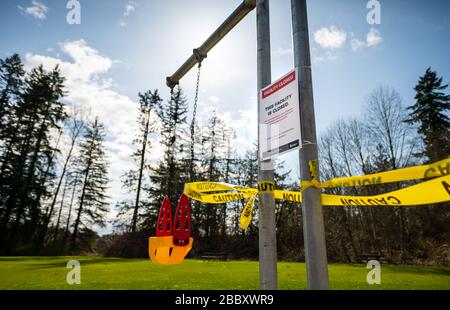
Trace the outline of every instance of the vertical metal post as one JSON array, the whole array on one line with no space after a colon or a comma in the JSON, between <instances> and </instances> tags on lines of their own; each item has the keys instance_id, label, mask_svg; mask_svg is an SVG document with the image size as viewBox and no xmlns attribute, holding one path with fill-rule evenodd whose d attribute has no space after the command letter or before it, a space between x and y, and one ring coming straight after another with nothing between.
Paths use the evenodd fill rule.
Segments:
<instances>
[{"instance_id":1,"label":"vertical metal post","mask_svg":"<svg viewBox=\"0 0 450 310\"><path fill-rule=\"evenodd\" d=\"M293 34L295 66L298 68L299 76L300 106L300 111L302 142L302 148L300 151L301 174L302 180L310 181L311 177L309 164L311 160L318 160L318 154L313 95L309 38L306 0L291 0L292 8ZM320 198L321 190L316 188L309 188L303 192L303 201L302 206L303 218L304 241L306 260L308 289L317 290L325 290L329 288L328 277L327 259L323 215ZM317 170L317 178L319 178L319 173Z\"/></svg>"},{"instance_id":2,"label":"vertical metal post","mask_svg":"<svg viewBox=\"0 0 450 310\"><path fill-rule=\"evenodd\" d=\"M275 211L275 202L273 194L263 194L259 196L259 256L260 288L263 290L277 290L277 255ZM270 27L269 0L257 0L257 38L258 84L258 112L260 105L260 90L271 84L271 62ZM274 182L274 166L272 161L263 161L259 160L259 182ZM258 125L259 123L259 111L258 113Z\"/></svg>"}]
</instances>

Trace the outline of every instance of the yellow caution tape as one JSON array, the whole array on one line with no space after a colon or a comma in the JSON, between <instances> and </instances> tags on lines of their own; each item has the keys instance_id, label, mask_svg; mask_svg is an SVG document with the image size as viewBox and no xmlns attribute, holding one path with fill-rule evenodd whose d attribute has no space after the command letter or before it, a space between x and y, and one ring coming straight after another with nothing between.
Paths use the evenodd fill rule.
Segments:
<instances>
[{"instance_id":1,"label":"yellow caution tape","mask_svg":"<svg viewBox=\"0 0 450 310\"><path fill-rule=\"evenodd\" d=\"M310 173L312 180L317 179L317 160L310 160L309 165Z\"/></svg>"},{"instance_id":2,"label":"yellow caution tape","mask_svg":"<svg viewBox=\"0 0 450 310\"><path fill-rule=\"evenodd\" d=\"M195 193L191 191L185 191L185 193L189 198L202 202L212 204L221 204L246 199L251 197L255 194L250 193L236 192L231 192L212 194L201 194Z\"/></svg>"},{"instance_id":3,"label":"yellow caution tape","mask_svg":"<svg viewBox=\"0 0 450 310\"><path fill-rule=\"evenodd\" d=\"M249 190L253 192L256 190L245 187L219 182L195 182L193 183L189 183L185 185L185 189L189 189L194 191L203 193L206 192L213 192L229 190L243 190L241 191Z\"/></svg>"},{"instance_id":4,"label":"yellow caution tape","mask_svg":"<svg viewBox=\"0 0 450 310\"><path fill-rule=\"evenodd\" d=\"M310 166L312 181L302 182L302 189L313 186L323 188L348 187L381 184L413 180L434 178L434 179L388 193L371 196L346 196L321 194L321 204L325 206L412 206L434 204L450 201L450 158L436 163L362 176L338 178L327 181L321 184L316 180L317 162L311 161ZM241 215L240 226L245 229L251 223L254 204L258 194L273 193L276 200L281 200L302 203L302 192L276 190L274 182L259 182L258 189L217 182L196 182L186 184L184 192L189 198L202 202L212 204L221 204L245 199L249 199Z\"/></svg>"},{"instance_id":5,"label":"yellow caution tape","mask_svg":"<svg viewBox=\"0 0 450 310\"><path fill-rule=\"evenodd\" d=\"M248 201L241 215L240 220L240 227L243 229L247 229L251 222L252 218L252 213L254 208L254 204L256 197L256 195L253 195Z\"/></svg>"},{"instance_id":6,"label":"yellow caution tape","mask_svg":"<svg viewBox=\"0 0 450 310\"><path fill-rule=\"evenodd\" d=\"M318 177L317 160L310 160L309 165L310 174L311 178L311 181L309 181L303 180L301 183L301 191L303 191L311 187L321 188L321 185L318 179Z\"/></svg>"},{"instance_id":7,"label":"yellow caution tape","mask_svg":"<svg viewBox=\"0 0 450 310\"><path fill-rule=\"evenodd\" d=\"M286 191L276 190L274 195L276 200L283 200L295 202L300 203L302 202L302 193L300 192L290 191Z\"/></svg>"},{"instance_id":8,"label":"yellow caution tape","mask_svg":"<svg viewBox=\"0 0 450 310\"><path fill-rule=\"evenodd\" d=\"M327 206L411 206L433 204L450 201L450 175L449 175L428 181L402 189L388 193L374 196L345 196L327 195L323 194L321 197L322 205Z\"/></svg>"},{"instance_id":9,"label":"yellow caution tape","mask_svg":"<svg viewBox=\"0 0 450 310\"><path fill-rule=\"evenodd\" d=\"M275 183L273 182L269 182L265 181L263 182L259 182L258 186L258 190L259 194L272 194L275 190Z\"/></svg>"},{"instance_id":10,"label":"yellow caution tape","mask_svg":"<svg viewBox=\"0 0 450 310\"><path fill-rule=\"evenodd\" d=\"M185 185L184 193L190 198L201 202L213 204L221 204L245 199L255 195L258 191L255 189L239 186L224 183L214 182L196 182L194 183L189 183ZM219 192L217 193L210 193L212 192Z\"/></svg>"},{"instance_id":11,"label":"yellow caution tape","mask_svg":"<svg viewBox=\"0 0 450 310\"><path fill-rule=\"evenodd\" d=\"M350 187L374 185L405 181L426 179L448 175L450 174L450 158L431 164L411 167L367 175L350 177L345 177L332 179L320 184L314 183L314 181L306 181L302 182L302 188L303 190L309 187L331 188L342 187Z\"/></svg>"},{"instance_id":12,"label":"yellow caution tape","mask_svg":"<svg viewBox=\"0 0 450 310\"><path fill-rule=\"evenodd\" d=\"M348 196L321 194L321 202L323 206L411 206L418 205L433 204L450 201L450 175L448 175L395 191L384 194L372 196ZM249 188L245 188L245 192L230 192L214 194L205 194L193 195L188 191L184 193L191 198L201 202L213 204L219 204L246 199L254 197L257 190ZM302 203L302 192L275 190L274 195L275 199Z\"/></svg>"}]
</instances>

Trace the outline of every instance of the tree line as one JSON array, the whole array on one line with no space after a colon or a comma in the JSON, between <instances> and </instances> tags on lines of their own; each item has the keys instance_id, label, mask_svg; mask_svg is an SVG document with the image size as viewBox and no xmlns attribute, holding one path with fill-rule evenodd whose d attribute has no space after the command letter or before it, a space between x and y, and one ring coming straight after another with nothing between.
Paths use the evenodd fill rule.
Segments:
<instances>
[{"instance_id":1,"label":"tree line","mask_svg":"<svg viewBox=\"0 0 450 310\"><path fill-rule=\"evenodd\" d=\"M416 87L416 103L405 108L399 93L391 87L378 87L369 95L362 117L337 121L320 137L320 165L323 178L328 179L343 176L352 176L386 171L433 162L448 158L450 150L449 120L447 114L450 103L450 96L442 92L447 87L432 69L428 69L420 79ZM353 261L363 254L382 254L386 260L394 262L435 263L449 264L449 227L450 203L415 207L360 207L324 208L329 256L343 258L347 261ZM370 196L397 190L403 187L415 184L415 182L406 182L402 185L397 183L340 189L331 189L326 192L333 194Z\"/></svg>"},{"instance_id":2,"label":"tree line","mask_svg":"<svg viewBox=\"0 0 450 310\"><path fill-rule=\"evenodd\" d=\"M109 160L105 150L104 141L107 135L100 119L88 119L89 111L64 104L64 79L58 67L47 71L41 66L26 72L18 54L0 61L0 255L41 254L59 255L92 252L108 256L137 257L147 256L148 237L153 235L160 204L165 196L169 197L174 211L185 183L200 180L217 181L252 187L257 187L258 173L257 144L249 145L244 154L234 146L236 134L230 125L225 123L217 112L212 112L206 125L188 124L188 102L181 88L174 88L168 100L163 100L157 90L140 93L136 136L132 142L134 153L129 155L134 166L120 178L127 198L112 205L111 199L107 197ZM445 93L447 86L434 70L428 69L416 84L416 99L406 107L397 91L389 86L378 87L368 96L362 116L336 121L320 136L319 159L322 179L373 173L441 160L449 156L449 114L450 96ZM376 253L393 262L410 262L449 263L450 211L448 203L434 206L410 207L325 207L324 211L328 256L331 261L355 262L363 255ZM195 257L207 252L226 252L234 258L258 258L258 218L256 210L252 226L244 232L239 226L239 218L246 201L211 206L192 200L192 234L197 243L190 254ZM296 203L279 200L276 205L277 239L279 258L289 260L304 260L301 207ZM403 183L328 190L333 194L373 195L401 188ZM276 184L279 189L298 190L299 182L283 162L277 162ZM115 232L101 237L94 230L106 224L106 214L114 210L117 214L113 224Z\"/></svg>"},{"instance_id":3,"label":"tree line","mask_svg":"<svg viewBox=\"0 0 450 310\"><path fill-rule=\"evenodd\" d=\"M62 102L65 95L64 84L65 80L58 66L48 72L41 65L26 72L19 56L15 55L0 61L0 255L21 254L41 254L51 249L51 253L75 253L89 245L85 240L95 237L90 225L103 225L108 203L106 193L108 160L105 156L104 145L105 133L102 123L97 119L89 121L74 106L70 109ZM68 207L66 219L62 217L63 211Z\"/></svg>"}]
</instances>

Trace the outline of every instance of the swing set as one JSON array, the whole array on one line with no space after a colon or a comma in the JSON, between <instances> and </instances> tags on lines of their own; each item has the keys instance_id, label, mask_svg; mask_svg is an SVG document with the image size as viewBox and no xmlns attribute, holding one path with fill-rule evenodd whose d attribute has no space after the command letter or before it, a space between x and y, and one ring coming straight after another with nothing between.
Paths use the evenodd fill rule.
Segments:
<instances>
[{"instance_id":1,"label":"swing set","mask_svg":"<svg viewBox=\"0 0 450 310\"><path fill-rule=\"evenodd\" d=\"M189 199L185 194L182 194L177 207L174 221L172 226L172 213L170 199L165 196L159 212L156 228L156 236L149 238L149 255L152 262L159 264L170 265L181 264L184 260L186 256L192 248L193 240L190 236L191 230L191 213ZM190 173L192 176L193 170L194 146L196 115L198 103L198 98L200 82L200 74L202 58L198 57L198 70L193 113L192 122L190 127L191 131L191 148Z\"/></svg>"},{"instance_id":2,"label":"swing set","mask_svg":"<svg viewBox=\"0 0 450 310\"><path fill-rule=\"evenodd\" d=\"M158 264L173 265L182 263L192 247L194 241L191 237L191 215L189 199L184 193L180 198L172 225L172 214L170 201L168 197L164 198L159 213L156 228L156 237L149 237L149 254L151 261ZM167 85L173 93L174 87L179 84L180 79L187 73L198 63L198 67L192 122L190 127L191 141L194 141L195 135L195 128L199 94L200 78L202 62L207 56L208 52L227 34L249 13L256 7L256 0L245 0L222 24L205 42L200 48L194 49L192 55L180 68L173 76L167 78ZM190 153L191 153L190 169L191 177L193 171L194 147L194 143L191 143Z\"/></svg>"}]
</instances>

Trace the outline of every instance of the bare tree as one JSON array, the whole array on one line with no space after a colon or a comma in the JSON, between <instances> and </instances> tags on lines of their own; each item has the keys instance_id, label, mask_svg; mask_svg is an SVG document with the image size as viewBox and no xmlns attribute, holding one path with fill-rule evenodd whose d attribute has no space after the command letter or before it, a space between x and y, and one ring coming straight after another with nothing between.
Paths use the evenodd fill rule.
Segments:
<instances>
[{"instance_id":1,"label":"bare tree","mask_svg":"<svg viewBox=\"0 0 450 310\"><path fill-rule=\"evenodd\" d=\"M58 196L70 162L77 142L82 133L85 123L84 119L83 112L76 107L72 107L71 116L66 120L65 125L70 141L69 147L67 153L65 157L64 162L59 180L56 187L55 192L47 214L43 222L39 236L39 240L38 244L41 249L45 239L47 232L49 224L53 215ZM59 216L58 218L58 225L59 223ZM61 203L61 209L63 206Z\"/></svg>"},{"instance_id":2,"label":"bare tree","mask_svg":"<svg viewBox=\"0 0 450 310\"><path fill-rule=\"evenodd\" d=\"M371 148L373 152L376 146L381 145L387 151L392 169L395 169L407 166L411 160L415 145L409 142L413 133L410 126L404 123L408 116L406 110L402 104L402 100L399 93L393 88L388 86L380 86L373 91L368 97L364 114L371 141Z\"/></svg>"},{"instance_id":3,"label":"bare tree","mask_svg":"<svg viewBox=\"0 0 450 310\"><path fill-rule=\"evenodd\" d=\"M411 143L411 137L413 133L412 128L404 122L408 117L405 109L402 104L402 100L398 92L394 88L387 86L380 86L373 91L369 96L365 108L365 123L367 124L371 141L370 148L372 153L386 152L388 161L390 167L380 167L384 170L396 169L404 167L410 164L415 148L415 144ZM400 231L400 259L404 262L405 252L405 244L408 234L408 225L404 207L397 209L399 216L398 226ZM397 184L396 189L400 188Z\"/></svg>"}]
</instances>

